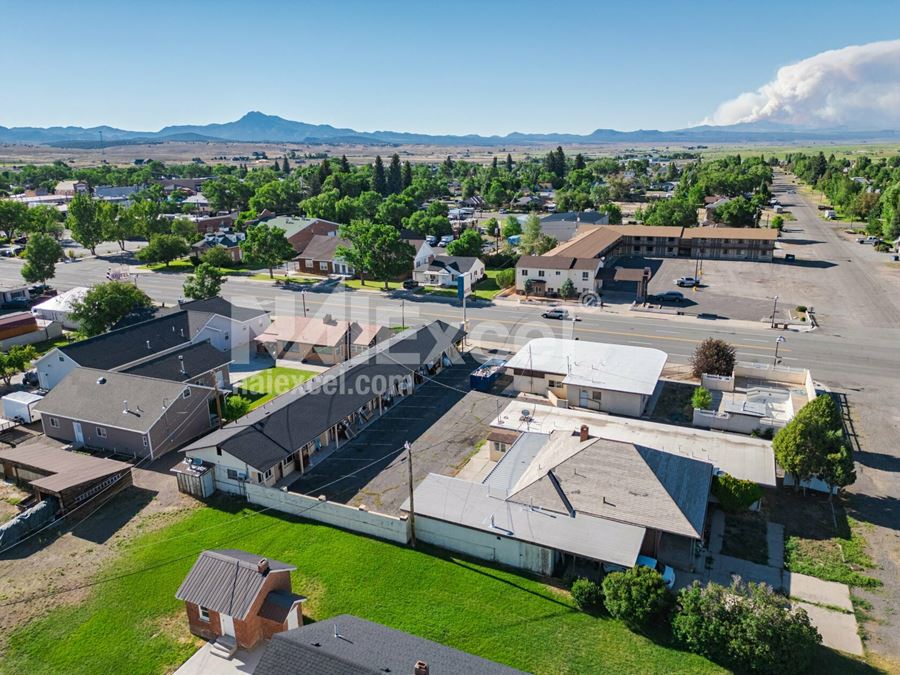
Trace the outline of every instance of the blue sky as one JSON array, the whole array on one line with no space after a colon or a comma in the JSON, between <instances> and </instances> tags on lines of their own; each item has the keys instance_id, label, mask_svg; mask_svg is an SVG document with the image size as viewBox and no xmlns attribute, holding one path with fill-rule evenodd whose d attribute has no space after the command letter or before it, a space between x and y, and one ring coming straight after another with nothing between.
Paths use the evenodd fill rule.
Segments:
<instances>
[{"instance_id":1,"label":"blue sky","mask_svg":"<svg viewBox=\"0 0 900 675\"><path fill-rule=\"evenodd\" d=\"M524 2L344 1L318 2L222 1L46 2L38 4L0 0L0 64L3 74L0 126L105 125L151 131L167 124L225 122L253 109L311 123L326 123L362 130L385 129L433 133L588 132L596 128L678 128L701 122L722 102L771 81L777 68L829 49L900 37L900 3L808 1L776 2Z\"/></svg>"}]
</instances>

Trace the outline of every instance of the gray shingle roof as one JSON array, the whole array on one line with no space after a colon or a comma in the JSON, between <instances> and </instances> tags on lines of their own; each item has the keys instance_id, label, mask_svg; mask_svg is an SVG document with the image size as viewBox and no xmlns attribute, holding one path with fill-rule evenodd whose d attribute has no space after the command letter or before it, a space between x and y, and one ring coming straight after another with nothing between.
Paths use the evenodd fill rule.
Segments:
<instances>
[{"instance_id":1,"label":"gray shingle roof","mask_svg":"<svg viewBox=\"0 0 900 675\"><path fill-rule=\"evenodd\" d=\"M237 321L244 322L268 313L260 308L253 308L238 306L219 296L202 300L197 300L180 304L181 309L191 312L197 312L207 314L214 314L226 317L231 318Z\"/></svg>"},{"instance_id":2,"label":"gray shingle roof","mask_svg":"<svg viewBox=\"0 0 900 675\"><path fill-rule=\"evenodd\" d=\"M144 362L126 369L125 373L179 382L185 382L231 362L230 352L222 352L215 348L208 342L204 341Z\"/></svg>"},{"instance_id":3,"label":"gray shingle roof","mask_svg":"<svg viewBox=\"0 0 900 675\"><path fill-rule=\"evenodd\" d=\"M85 368L75 368L34 407L43 414L53 415L84 422L145 433L150 430L163 413L163 406L171 403L190 387L192 394L213 392L209 388L124 373ZM204 405L209 396L198 396L197 405Z\"/></svg>"},{"instance_id":4,"label":"gray shingle roof","mask_svg":"<svg viewBox=\"0 0 900 675\"><path fill-rule=\"evenodd\" d=\"M510 675L523 672L447 646L350 615L340 615L330 619L276 634L266 648L255 671L255 675L343 675L395 673L399 674L411 674L417 661L425 661L434 675Z\"/></svg>"},{"instance_id":5,"label":"gray shingle roof","mask_svg":"<svg viewBox=\"0 0 900 675\"><path fill-rule=\"evenodd\" d=\"M438 271L442 271L446 269L452 269L459 273L465 273L471 270L478 260L478 257L456 256L436 256L431 263L416 268L420 270Z\"/></svg>"},{"instance_id":6,"label":"gray shingle roof","mask_svg":"<svg viewBox=\"0 0 900 675\"><path fill-rule=\"evenodd\" d=\"M203 551L176 593L177 599L204 607L243 621L259 594L268 575L273 573L294 571L297 567L275 560L268 560L268 571L260 574L257 565L264 557L233 549Z\"/></svg>"},{"instance_id":7,"label":"gray shingle roof","mask_svg":"<svg viewBox=\"0 0 900 675\"><path fill-rule=\"evenodd\" d=\"M349 241L340 237L324 235L314 235L302 252L296 258L309 259L320 261L332 261L336 256L336 250L338 246L350 247L351 245Z\"/></svg>"},{"instance_id":8,"label":"gray shingle roof","mask_svg":"<svg viewBox=\"0 0 900 675\"><path fill-rule=\"evenodd\" d=\"M431 362L462 337L462 330L440 321L434 321L425 326L410 329L327 371L220 429L189 445L183 450L217 447L260 471L267 470L351 414L373 398L372 387L377 382L380 390L386 391L389 385L393 387L422 365Z\"/></svg>"},{"instance_id":9,"label":"gray shingle roof","mask_svg":"<svg viewBox=\"0 0 900 675\"><path fill-rule=\"evenodd\" d=\"M555 431L510 492L509 500L523 504L532 504L561 513L587 514L694 538L702 538L713 468L711 463L622 442L592 437L582 443L577 434L565 431Z\"/></svg>"},{"instance_id":10,"label":"gray shingle roof","mask_svg":"<svg viewBox=\"0 0 900 675\"><path fill-rule=\"evenodd\" d=\"M190 331L187 312L181 311L118 329L98 336L60 347L59 350L74 360L78 365L91 368L108 369L115 368L165 351L190 341Z\"/></svg>"}]
</instances>

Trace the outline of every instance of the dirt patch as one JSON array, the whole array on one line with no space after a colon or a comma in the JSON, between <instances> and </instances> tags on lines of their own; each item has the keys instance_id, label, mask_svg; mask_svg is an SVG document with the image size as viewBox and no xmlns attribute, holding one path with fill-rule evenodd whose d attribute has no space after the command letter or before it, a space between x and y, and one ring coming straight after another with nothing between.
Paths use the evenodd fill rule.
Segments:
<instances>
[{"instance_id":1,"label":"dirt patch","mask_svg":"<svg viewBox=\"0 0 900 675\"><path fill-rule=\"evenodd\" d=\"M761 564L768 564L767 525L765 518L758 513L749 512L736 514L725 514L725 528L722 549L723 554Z\"/></svg>"},{"instance_id":2,"label":"dirt patch","mask_svg":"<svg viewBox=\"0 0 900 675\"><path fill-rule=\"evenodd\" d=\"M0 482L0 523L5 522L15 517L19 512L16 504L27 497L29 493L13 484L4 482Z\"/></svg>"},{"instance_id":3,"label":"dirt patch","mask_svg":"<svg viewBox=\"0 0 900 675\"><path fill-rule=\"evenodd\" d=\"M82 601L91 593L89 589L76 590L45 598L37 597L52 591L76 587L93 578L105 562L116 556L119 549L134 536L161 528L177 519L183 513L200 505L196 500L178 492L174 475L167 471L180 457L174 453L155 462L149 469L135 469L134 485L116 495L94 512L96 505L74 515L59 528L47 531L0 556L0 600L4 606L0 608L0 650L6 637L15 628L61 604L74 604ZM4 496L11 487L1 483Z\"/></svg>"},{"instance_id":4,"label":"dirt patch","mask_svg":"<svg viewBox=\"0 0 900 675\"><path fill-rule=\"evenodd\" d=\"M692 426L693 410L691 399L696 385L684 382L664 381L661 393L650 418L655 421L688 426Z\"/></svg>"}]
</instances>

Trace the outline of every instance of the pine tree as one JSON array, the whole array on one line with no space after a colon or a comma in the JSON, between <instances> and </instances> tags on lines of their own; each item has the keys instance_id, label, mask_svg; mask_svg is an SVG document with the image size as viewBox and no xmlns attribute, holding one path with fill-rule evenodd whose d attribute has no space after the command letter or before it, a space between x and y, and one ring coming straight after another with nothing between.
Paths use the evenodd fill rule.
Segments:
<instances>
[{"instance_id":1,"label":"pine tree","mask_svg":"<svg viewBox=\"0 0 900 675\"><path fill-rule=\"evenodd\" d=\"M413 179L411 163L407 159L403 166L402 183L403 189L409 187L412 183Z\"/></svg>"},{"instance_id":2,"label":"pine tree","mask_svg":"<svg viewBox=\"0 0 900 675\"><path fill-rule=\"evenodd\" d=\"M575 158L574 163L574 169L578 170L585 169L586 165L584 157L581 153L578 153Z\"/></svg>"},{"instance_id":3,"label":"pine tree","mask_svg":"<svg viewBox=\"0 0 900 675\"><path fill-rule=\"evenodd\" d=\"M387 184L383 162L381 157L377 154L374 165L372 179L372 189L383 196L387 196Z\"/></svg>"},{"instance_id":4,"label":"pine tree","mask_svg":"<svg viewBox=\"0 0 900 675\"><path fill-rule=\"evenodd\" d=\"M331 170L330 163L328 159L324 159L320 165L318 171L318 177L320 186L324 185L326 178L332 174Z\"/></svg>"},{"instance_id":5,"label":"pine tree","mask_svg":"<svg viewBox=\"0 0 900 675\"><path fill-rule=\"evenodd\" d=\"M273 170L278 174L281 170L280 166L277 159L275 161L274 159Z\"/></svg>"},{"instance_id":6,"label":"pine tree","mask_svg":"<svg viewBox=\"0 0 900 675\"><path fill-rule=\"evenodd\" d=\"M511 156L512 155L508 153L506 159L506 168L508 172L512 172L513 168L513 160Z\"/></svg>"},{"instance_id":7,"label":"pine tree","mask_svg":"<svg viewBox=\"0 0 900 675\"><path fill-rule=\"evenodd\" d=\"M342 155L340 162L340 172L344 173L348 173L351 171L351 167L347 159L346 155Z\"/></svg>"},{"instance_id":8,"label":"pine tree","mask_svg":"<svg viewBox=\"0 0 900 675\"><path fill-rule=\"evenodd\" d=\"M283 159L282 167L282 171L285 175L290 174L291 170L291 168L287 157L286 155Z\"/></svg>"},{"instance_id":9,"label":"pine tree","mask_svg":"<svg viewBox=\"0 0 900 675\"><path fill-rule=\"evenodd\" d=\"M498 167L498 161L496 156L494 156L492 160L492 168L495 172L496 171Z\"/></svg>"},{"instance_id":10,"label":"pine tree","mask_svg":"<svg viewBox=\"0 0 900 675\"><path fill-rule=\"evenodd\" d=\"M387 175L387 189L390 194L398 194L402 189L402 170L399 155L395 153L392 156Z\"/></svg>"}]
</instances>

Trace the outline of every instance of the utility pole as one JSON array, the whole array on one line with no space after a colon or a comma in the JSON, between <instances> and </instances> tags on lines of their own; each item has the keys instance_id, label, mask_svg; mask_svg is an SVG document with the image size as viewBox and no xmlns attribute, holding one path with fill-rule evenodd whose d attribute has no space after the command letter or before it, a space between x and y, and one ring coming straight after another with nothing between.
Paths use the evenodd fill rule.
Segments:
<instances>
[{"instance_id":1,"label":"utility pole","mask_svg":"<svg viewBox=\"0 0 900 675\"><path fill-rule=\"evenodd\" d=\"M416 546L415 521L413 471L412 463L411 446L407 440L403 445L407 453L408 472L409 480L409 498L410 504L409 515L411 538L411 544L414 549Z\"/></svg>"},{"instance_id":2,"label":"utility pole","mask_svg":"<svg viewBox=\"0 0 900 675\"><path fill-rule=\"evenodd\" d=\"M307 315L307 310L305 297L306 295L306 290L301 290L300 294L302 299L304 317L308 316Z\"/></svg>"},{"instance_id":3,"label":"utility pole","mask_svg":"<svg viewBox=\"0 0 900 675\"><path fill-rule=\"evenodd\" d=\"M777 307L779 296L776 295L774 298L773 311L772 315L771 328L775 329L775 322Z\"/></svg>"},{"instance_id":4,"label":"utility pole","mask_svg":"<svg viewBox=\"0 0 900 675\"><path fill-rule=\"evenodd\" d=\"M773 370L777 366L778 362L778 352L780 344L786 341L786 338L783 336L779 336L776 340L776 345L775 352L773 360Z\"/></svg>"},{"instance_id":5,"label":"utility pole","mask_svg":"<svg viewBox=\"0 0 900 675\"><path fill-rule=\"evenodd\" d=\"M401 328L404 329L406 328L405 321L405 299L401 299Z\"/></svg>"}]
</instances>

